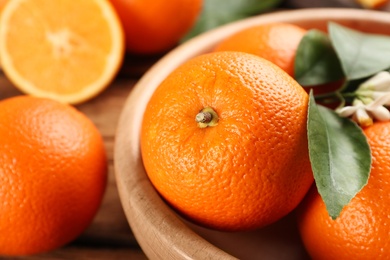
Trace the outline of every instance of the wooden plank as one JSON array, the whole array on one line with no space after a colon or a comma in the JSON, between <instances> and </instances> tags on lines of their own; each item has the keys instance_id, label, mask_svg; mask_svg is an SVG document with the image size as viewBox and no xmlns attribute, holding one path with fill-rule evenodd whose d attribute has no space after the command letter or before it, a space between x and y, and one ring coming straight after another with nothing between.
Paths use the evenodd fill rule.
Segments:
<instances>
[{"instance_id":1,"label":"wooden plank","mask_svg":"<svg viewBox=\"0 0 390 260\"><path fill-rule=\"evenodd\" d=\"M32 256L12 257L0 257L1 260L61 260L66 259L89 260L123 260L127 259L136 260L142 260L147 259L145 255L139 249L125 248L100 248L80 247L68 246L48 253L37 255Z\"/></svg>"}]
</instances>

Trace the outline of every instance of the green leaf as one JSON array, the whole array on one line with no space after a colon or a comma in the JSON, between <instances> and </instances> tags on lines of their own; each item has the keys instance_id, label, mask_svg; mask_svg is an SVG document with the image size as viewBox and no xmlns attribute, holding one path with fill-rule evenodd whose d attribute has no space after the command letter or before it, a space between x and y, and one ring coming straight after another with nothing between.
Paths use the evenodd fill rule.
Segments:
<instances>
[{"instance_id":1,"label":"green leaf","mask_svg":"<svg viewBox=\"0 0 390 260\"><path fill-rule=\"evenodd\" d=\"M302 39L298 47L295 59L294 69L295 73L295 79L303 86L313 86L336 81L343 78L344 76L339 59L332 46L327 34L315 29L313 29L308 31Z\"/></svg>"},{"instance_id":2,"label":"green leaf","mask_svg":"<svg viewBox=\"0 0 390 260\"><path fill-rule=\"evenodd\" d=\"M329 215L334 219L338 217L341 211L350 201L367 183L371 166L371 152L367 140L360 127L349 119L338 116L334 111L322 106L316 104L311 91L310 96L308 114L308 139L310 159L315 181L318 191L325 203Z\"/></svg>"},{"instance_id":3,"label":"green leaf","mask_svg":"<svg viewBox=\"0 0 390 260\"><path fill-rule=\"evenodd\" d=\"M383 35L365 33L348 28L332 22L328 26L329 33L331 41L341 62L345 74L348 80L363 78L374 74L380 71L390 68L390 37Z\"/></svg>"},{"instance_id":4,"label":"green leaf","mask_svg":"<svg viewBox=\"0 0 390 260\"><path fill-rule=\"evenodd\" d=\"M187 40L197 35L209 30L217 27L224 24L248 17L265 12L278 5L282 0L216 0L205 0L203 5L203 9L201 14L197 22L193 28L182 40L182 42Z\"/></svg>"}]
</instances>

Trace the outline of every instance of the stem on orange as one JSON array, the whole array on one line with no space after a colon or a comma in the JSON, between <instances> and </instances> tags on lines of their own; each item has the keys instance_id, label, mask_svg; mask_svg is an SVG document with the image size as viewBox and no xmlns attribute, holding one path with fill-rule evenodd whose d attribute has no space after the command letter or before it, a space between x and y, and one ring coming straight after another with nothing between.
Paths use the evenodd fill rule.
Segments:
<instances>
[{"instance_id":1,"label":"stem on orange","mask_svg":"<svg viewBox=\"0 0 390 260\"><path fill-rule=\"evenodd\" d=\"M204 108L196 115L195 120L200 128L204 128L212 126L216 126L218 123L219 117L218 115L213 108L209 107L205 107L207 108Z\"/></svg>"}]
</instances>

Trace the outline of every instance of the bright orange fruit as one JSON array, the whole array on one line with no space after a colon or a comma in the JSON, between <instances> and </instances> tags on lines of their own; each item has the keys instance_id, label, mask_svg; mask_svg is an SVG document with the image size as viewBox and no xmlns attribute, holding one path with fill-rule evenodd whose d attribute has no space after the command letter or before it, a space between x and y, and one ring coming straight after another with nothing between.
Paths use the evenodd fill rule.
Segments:
<instances>
[{"instance_id":1,"label":"bright orange fruit","mask_svg":"<svg viewBox=\"0 0 390 260\"><path fill-rule=\"evenodd\" d=\"M20 96L0 101L0 243L0 255L22 255L40 253L60 247L74 239L84 231L91 222L99 207L105 190L107 175L106 155L104 145L99 131L87 117L72 107L52 100L25 96Z\"/></svg>"},{"instance_id":2,"label":"bright orange fruit","mask_svg":"<svg viewBox=\"0 0 390 260\"><path fill-rule=\"evenodd\" d=\"M128 53L143 54L154 54L166 51L170 48L174 47L178 42L191 28L195 23L202 9L203 0L130 0L110 0L116 9L124 28L126 40L126 49Z\"/></svg>"},{"instance_id":3,"label":"bright orange fruit","mask_svg":"<svg viewBox=\"0 0 390 260\"><path fill-rule=\"evenodd\" d=\"M61 1L45 0L14 0L8 2L3 9L0 21L0 62L6 75L21 91L35 96L51 98L63 102L75 104L83 102L95 96L104 90L114 78L122 63L124 52L124 37L120 22L114 9L107 0L65 0Z\"/></svg>"},{"instance_id":4,"label":"bright orange fruit","mask_svg":"<svg viewBox=\"0 0 390 260\"><path fill-rule=\"evenodd\" d=\"M250 53L259 56L268 60L275 64L287 72L290 76L294 77L294 62L298 46L302 38L305 34L307 30L298 26L287 23L272 23L268 24L264 24L250 27L237 32L223 40L215 47L214 51L240 51Z\"/></svg>"},{"instance_id":5,"label":"bright orange fruit","mask_svg":"<svg viewBox=\"0 0 390 260\"><path fill-rule=\"evenodd\" d=\"M357 259L390 259L390 242L389 238L390 230L390 199L389 195L390 189L390 141L389 137L390 131L390 122L378 122L364 130L372 151L372 167L368 183L351 201L342 211L340 216L336 220L332 220L326 210L325 205L314 186L307 196L299 207L298 214L299 229L304 243L309 253L313 259L337 259L341 260Z\"/></svg>"},{"instance_id":6,"label":"bright orange fruit","mask_svg":"<svg viewBox=\"0 0 390 260\"><path fill-rule=\"evenodd\" d=\"M363 7L367 9L379 9L383 7L389 3L389 0L354 0Z\"/></svg>"},{"instance_id":7,"label":"bright orange fruit","mask_svg":"<svg viewBox=\"0 0 390 260\"><path fill-rule=\"evenodd\" d=\"M240 51L256 55L266 59L278 66L290 75L290 76L295 77L294 66L296 54L299 45L307 30L294 24L286 23L271 23L267 24L263 24L250 27L237 32L223 40L215 47L214 51ZM344 79L342 79L337 81L311 87L309 86L305 86L306 92L309 93L310 89L313 89L313 94L318 95L335 91L341 87ZM337 106L339 102L336 102L326 106Z\"/></svg>"},{"instance_id":8,"label":"bright orange fruit","mask_svg":"<svg viewBox=\"0 0 390 260\"><path fill-rule=\"evenodd\" d=\"M246 230L258 228L276 221L294 209L304 196L313 182L307 147L306 122L308 95L290 76L273 64L257 56L238 52L214 52L191 59L171 73L157 89L149 101L143 119L141 134L141 148L144 165L150 180L167 202L184 216L200 224L222 230Z\"/></svg>"},{"instance_id":9,"label":"bright orange fruit","mask_svg":"<svg viewBox=\"0 0 390 260\"><path fill-rule=\"evenodd\" d=\"M0 12L1 12L5 5L9 0L0 0Z\"/></svg>"}]
</instances>

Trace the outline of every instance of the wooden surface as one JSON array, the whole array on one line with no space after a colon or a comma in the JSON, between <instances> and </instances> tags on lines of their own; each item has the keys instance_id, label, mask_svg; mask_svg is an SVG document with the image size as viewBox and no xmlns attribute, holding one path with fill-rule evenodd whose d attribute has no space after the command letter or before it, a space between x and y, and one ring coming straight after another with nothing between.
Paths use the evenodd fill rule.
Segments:
<instances>
[{"instance_id":1,"label":"wooden surface","mask_svg":"<svg viewBox=\"0 0 390 260\"><path fill-rule=\"evenodd\" d=\"M124 103L136 82L148 68L152 64L160 57L154 57L146 59L141 59L127 56L123 67L116 79L105 91L93 99L76 107L90 118L98 128L103 136L108 157L109 167L109 173L108 184L102 204L90 227L74 241L67 245L59 249L43 254L25 257L4 257L0 256L0 259L21 259L25 260L40 259L44 260L49 259L108 259L112 260L121 259L146 259L145 255L142 251L134 237L126 219L119 198L114 174L113 159L113 151L117 122ZM22 94L12 84L0 70L0 99Z\"/></svg>"}]
</instances>

